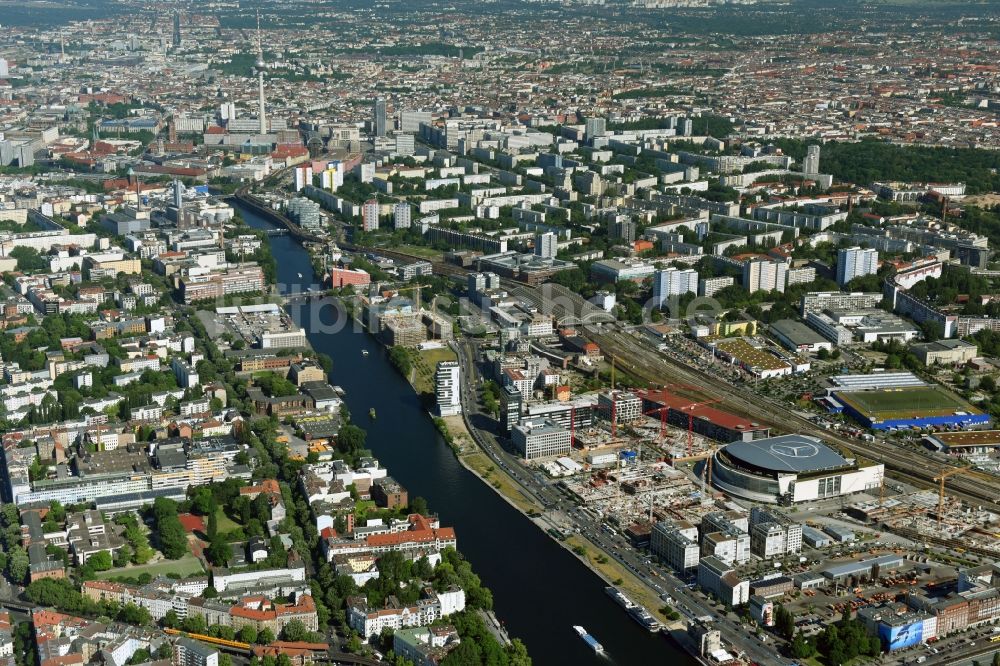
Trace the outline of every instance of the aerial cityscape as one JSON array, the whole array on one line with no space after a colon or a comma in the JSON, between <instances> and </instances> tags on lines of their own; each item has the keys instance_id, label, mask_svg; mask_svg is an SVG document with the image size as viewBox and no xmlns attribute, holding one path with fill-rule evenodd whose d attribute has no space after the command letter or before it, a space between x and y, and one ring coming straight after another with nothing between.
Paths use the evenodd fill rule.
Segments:
<instances>
[{"instance_id":1,"label":"aerial cityscape","mask_svg":"<svg viewBox=\"0 0 1000 666\"><path fill-rule=\"evenodd\" d=\"M712 0L282 1L0 0L0 666L186 666L672 664L711 666L1000 665L1000 423L1000 189L1000 2L953 0Z\"/></svg>"}]
</instances>

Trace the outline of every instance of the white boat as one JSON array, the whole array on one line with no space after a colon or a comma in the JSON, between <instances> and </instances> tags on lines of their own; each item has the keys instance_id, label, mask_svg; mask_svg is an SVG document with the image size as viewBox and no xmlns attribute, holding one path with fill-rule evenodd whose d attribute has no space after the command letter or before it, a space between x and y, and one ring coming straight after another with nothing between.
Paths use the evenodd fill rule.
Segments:
<instances>
[{"instance_id":1,"label":"white boat","mask_svg":"<svg viewBox=\"0 0 1000 666\"><path fill-rule=\"evenodd\" d=\"M304 278L303 277L303 274L301 273L297 273L297 277L300 279Z\"/></svg>"},{"instance_id":2,"label":"white boat","mask_svg":"<svg viewBox=\"0 0 1000 666\"><path fill-rule=\"evenodd\" d=\"M362 354L363 356L367 356L369 355L369 351L367 350L362 350Z\"/></svg>"},{"instance_id":3,"label":"white boat","mask_svg":"<svg viewBox=\"0 0 1000 666\"><path fill-rule=\"evenodd\" d=\"M579 625L574 625L573 628L576 632L593 651L598 654L602 654L604 650L603 646L592 636L587 632L585 628Z\"/></svg>"}]
</instances>

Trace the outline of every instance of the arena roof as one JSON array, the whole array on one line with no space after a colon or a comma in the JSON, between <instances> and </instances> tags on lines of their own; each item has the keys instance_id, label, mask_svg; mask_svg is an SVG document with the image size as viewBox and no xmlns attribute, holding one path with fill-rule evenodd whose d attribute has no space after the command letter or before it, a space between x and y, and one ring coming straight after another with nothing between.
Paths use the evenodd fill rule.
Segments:
<instances>
[{"instance_id":1,"label":"arena roof","mask_svg":"<svg viewBox=\"0 0 1000 666\"><path fill-rule=\"evenodd\" d=\"M800 473L845 467L849 464L841 455L818 440L802 435L784 435L775 437L750 441L739 441L726 445L725 450L727 455L748 465L762 469L790 473Z\"/></svg>"}]
</instances>

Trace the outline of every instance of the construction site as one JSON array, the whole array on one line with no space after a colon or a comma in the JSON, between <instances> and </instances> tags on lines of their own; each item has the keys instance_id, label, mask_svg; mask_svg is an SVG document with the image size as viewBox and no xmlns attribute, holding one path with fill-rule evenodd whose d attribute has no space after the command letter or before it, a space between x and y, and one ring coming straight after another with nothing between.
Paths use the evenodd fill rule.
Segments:
<instances>
[{"instance_id":1,"label":"construction site","mask_svg":"<svg viewBox=\"0 0 1000 666\"><path fill-rule=\"evenodd\" d=\"M967 552L990 558L1000 557L1000 525L996 525L1000 516L996 513L958 501L933 491L927 490L901 494L879 501L859 502L851 505L846 509L849 514L878 526L882 529L914 541L946 547L960 553Z\"/></svg>"}]
</instances>

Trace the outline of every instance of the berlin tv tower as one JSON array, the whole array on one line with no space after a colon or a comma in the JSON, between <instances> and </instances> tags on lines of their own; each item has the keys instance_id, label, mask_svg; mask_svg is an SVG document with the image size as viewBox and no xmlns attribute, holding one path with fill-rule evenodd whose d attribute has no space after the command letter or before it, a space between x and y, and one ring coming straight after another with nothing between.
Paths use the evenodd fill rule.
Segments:
<instances>
[{"instance_id":1,"label":"berlin tv tower","mask_svg":"<svg viewBox=\"0 0 1000 666\"><path fill-rule=\"evenodd\" d=\"M267 134L267 127L265 105L264 82L264 69L265 65L264 61L260 29L260 16L258 9L257 16L257 57L256 66L258 75L259 95L259 130L261 134Z\"/></svg>"}]
</instances>

